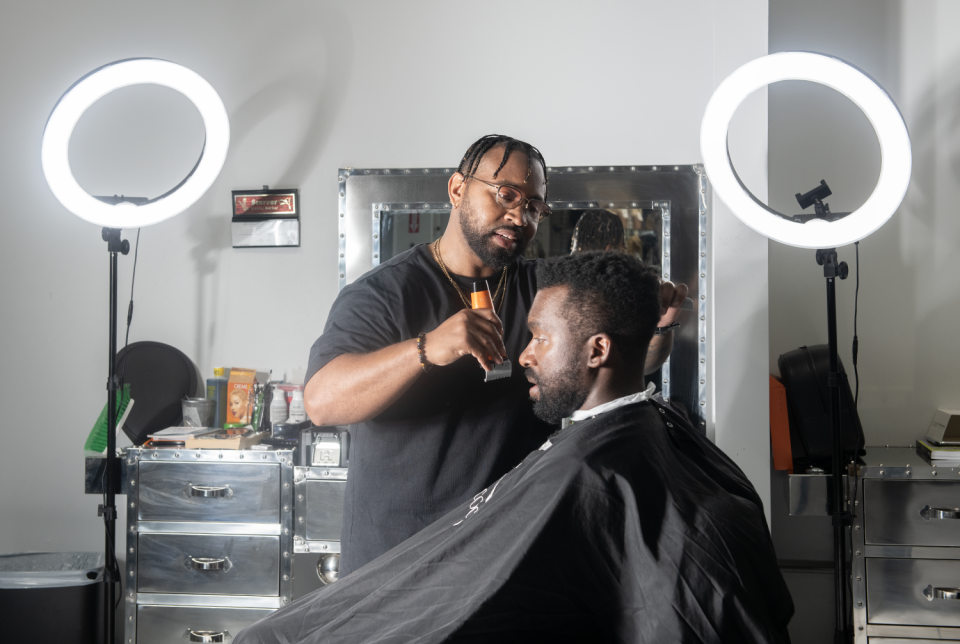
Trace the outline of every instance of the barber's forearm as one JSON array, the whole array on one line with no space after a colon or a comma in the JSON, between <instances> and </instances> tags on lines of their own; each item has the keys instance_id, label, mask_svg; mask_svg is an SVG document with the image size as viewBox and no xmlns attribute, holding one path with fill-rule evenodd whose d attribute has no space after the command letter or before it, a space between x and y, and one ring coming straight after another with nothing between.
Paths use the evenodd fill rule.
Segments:
<instances>
[{"instance_id":1,"label":"barber's forearm","mask_svg":"<svg viewBox=\"0 0 960 644\"><path fill-rule=\"evenodd\" d=\"M399 343L369 354L344 354L332 360L315 374L305 386L305 405L308 416L315 425L342 425L362 422L378 415L399 399L422 373L415 339Z\"/></svg>"},{"instance_id":2,"label":"barber's forearm","mask_svg":"<svg viewBox=\"0 0 960 644\"><path fill-rule=\"evenodd\" d=\"M673 339L673 332L672 330L662 335L654 335L648 348L645 364L644 374L649 375L654 373L665 363L669 356L672 349Z\"/></svg>"}]
</instances>

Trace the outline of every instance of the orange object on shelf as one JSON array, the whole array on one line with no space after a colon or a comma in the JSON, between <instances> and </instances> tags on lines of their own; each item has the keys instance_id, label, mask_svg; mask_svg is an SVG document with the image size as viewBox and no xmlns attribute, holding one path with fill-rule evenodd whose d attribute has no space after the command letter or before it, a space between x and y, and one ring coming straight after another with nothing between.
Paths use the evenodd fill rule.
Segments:
<instances>
[{"instance_id":1,"label":"orange object on shelf","mask_svg":"<svg viewBox=\"0 0 960 644\"><path fill-rule=\"evenodd\" d=\"M793 466L786 392L784 385L775 377L770 375L770 420L771 442L775 470L785 470L789 473L793 473Z\"/></svg>"}]
</instances>

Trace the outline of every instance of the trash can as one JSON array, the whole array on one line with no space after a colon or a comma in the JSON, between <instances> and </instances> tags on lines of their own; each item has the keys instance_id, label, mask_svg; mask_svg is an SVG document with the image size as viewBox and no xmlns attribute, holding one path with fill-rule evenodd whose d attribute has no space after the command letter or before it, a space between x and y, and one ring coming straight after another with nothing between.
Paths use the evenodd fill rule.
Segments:
<instances>
[{"instance_id":1,"label":"trash can","mask_svg":"<svg viewBox=\"0 0 960 644\"><path fill-rule=\"evenodd\" d=\"M27 553L0 555L0 620L4 642L29 642L33 644L93 644L102 642L104 553L68 552L64 553Z\"/></svg>"}]
</instances>

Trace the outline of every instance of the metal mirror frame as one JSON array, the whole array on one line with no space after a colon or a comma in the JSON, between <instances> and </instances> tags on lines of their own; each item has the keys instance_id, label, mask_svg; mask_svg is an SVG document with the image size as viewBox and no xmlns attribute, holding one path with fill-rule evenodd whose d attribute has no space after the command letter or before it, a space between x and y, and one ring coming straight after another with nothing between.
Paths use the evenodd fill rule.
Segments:
<instances>
[{"instance_id":1,"label":"metal mirror frame","mask_svg":"<svg viewBox=\"0 0 960 644\"><path fill-rule=\"evenodd\" d=\"M663 396L686 407L694 424L705 432L707 384L707 339L708 241L707 228L709 185L702 164L675 166L584 166L548 167L549 204L554 210L594 208L652 208L661 210L662 233L661 256L663 278L688 284L695 310L680 317L683 325L675 336L674 350L661 371ZM398 209L449 210L447 182L454 168L342 169L338 171L339 198L338 283L340 289L380 263L380 228L385 213ZM688 317L695 312L696 325Z\"/></svg>"}]
</instances>

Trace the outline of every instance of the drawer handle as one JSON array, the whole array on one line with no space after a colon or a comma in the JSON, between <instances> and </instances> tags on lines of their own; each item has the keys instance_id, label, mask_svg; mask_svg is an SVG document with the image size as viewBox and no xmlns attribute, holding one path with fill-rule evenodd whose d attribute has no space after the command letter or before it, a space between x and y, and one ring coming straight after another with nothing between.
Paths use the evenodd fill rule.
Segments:
<instances>
[{"instance_id":1,"label":"drawer handle","mask_svg":"<svg viewBox=\"0 0 960 644\"><path fill-rule=\"evenodd\" d=\"M190 565L195 570L223 570L226 559L219 559L199 557L190 557Z\"/></svg>"},{"instance_id":2,"label":"drawer handle","mask_svg":"<svg viewBox=\"0 0 960 644\"><path fill-rule=\"evenodd\" d=\"M228 496L229 490L229 486L203 486L190 484L189 488L191 497L214 498L222 498Z\"/></svg>"},{"instance_id":3,"label":"drawer handle","mask_svg":"<svg viewBox=\"0 0 960 644\"><path fill-rule=\"evenodd\" d=\"M960 599L960 588L933 587L932 585L929 585L922 591L928 601L932 601L936 599L956 600Z\"/></svg>"},{"instance_id":4,"label":"drawer handle","mask_svg":"<svg viewBox=\"0 0 960 644\"><path fill-rule=\"evenodd\" d=\"M225 633L222 631L218 632L212 631L201 631L189 630L189 641L192 642L213 643L225 641Z\"/></svg>"},{"instance_id":5,"label":"drawer handle","mask_svg":"<svg viewBox=\"0 0 960 644\"><path fill-rule=\"evenodd\" d=\"M920 511L920 515L926 520L935 519L960 519L960 509L956 508L934 508L927 505Z\"/></svg>"}]
</instances>

